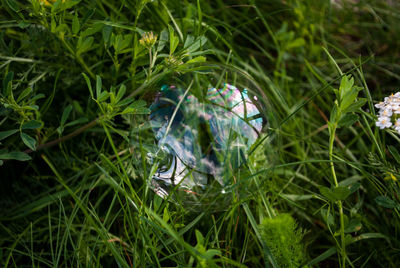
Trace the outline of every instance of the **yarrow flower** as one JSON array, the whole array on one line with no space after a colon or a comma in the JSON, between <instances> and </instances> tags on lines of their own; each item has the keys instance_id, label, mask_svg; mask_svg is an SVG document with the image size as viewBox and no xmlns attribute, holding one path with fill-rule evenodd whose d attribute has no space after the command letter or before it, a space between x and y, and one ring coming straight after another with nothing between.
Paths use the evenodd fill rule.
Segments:
<instances>
[{"instance_id":1,"label":"yarrow flower","mask_svg":"<svg viewBox=\"0 0 400 268\"><path fill-rule=\"evenodd\" d=\"M391 128L391 127L395 130L400 134L400 92L396 93L384 98L384 101L379 103L374 106L379 109L379 116L377 121L376 122L376 127L377 125L380 129Z\"/></svg>"}]
</instances>

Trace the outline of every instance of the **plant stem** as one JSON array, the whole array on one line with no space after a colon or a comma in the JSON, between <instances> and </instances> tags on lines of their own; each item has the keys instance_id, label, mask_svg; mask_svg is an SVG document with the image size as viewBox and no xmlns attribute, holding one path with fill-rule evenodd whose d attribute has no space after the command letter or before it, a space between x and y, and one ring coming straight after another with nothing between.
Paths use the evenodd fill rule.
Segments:
<instances>
[{"instance_id":1,"label":"plant stem","mask_svg":"<svg viewBox=\"0 0 400 268\"><path fill-rule=\"evenodd\" d=\"M342 202L343 201L339 200L336 202L338 203L340 218L340 228L341 244L341 248L340 253L342 261L341 262L341 267L345 268L346 264L345 234L344 233L344 218ZM333 162L333 148L335 137L336 130L337 126L337 123L333 123L330 133L329 148L329 157L331 170L335 186L335 188L339 186L335 171L335 168Z\"/></svg>"},{"instance_id":2,"label":"plant stem","mask_svg":"<svg viewBox=\"0 0 400 268\"><path fill-rule=\"evenodd\" d=\"M150 59L149 66L149 70L148 77L151 77L151 75L153 64L152 53L152 49L150 46L149 51L149 61Z\"/></svg>"},{"instance_id":3,"label":"plant stem","mask_svg":"<svg viewBox=\"0 0 400 268\"><path fill-rule=\"evenodd\" d=\"M100 118L97 118L92 121L76 130L71 133L67 135L51 141L37 146L36 151L47 148L51 147L74 137L78 135L86 130L91 128L98 124ZM33 150L29 149L24 151L25 153L29 153L28 154L33 152Z\"/></svg>"}]
</instances>

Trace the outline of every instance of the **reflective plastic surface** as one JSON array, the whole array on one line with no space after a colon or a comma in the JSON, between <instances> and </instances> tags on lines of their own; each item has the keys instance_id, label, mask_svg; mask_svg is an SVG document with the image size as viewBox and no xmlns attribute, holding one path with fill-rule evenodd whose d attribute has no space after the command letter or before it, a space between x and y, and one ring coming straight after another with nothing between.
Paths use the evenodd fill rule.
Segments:
<instances>
[{"instance_id":1,"label":"reflective plastic surface","mask_svg":"<svg viewBox=\"0 0 400 268\"><path fill-rule=\"evenodd\" d=\"M249 149L255 142L261 132L264 122L256 105L257 96L250 97L247 89L239 89L230 84L224 84L218 89L209 87L201 101L189 91L174 85L163 85L151 106L150 123L156 138L158 145L157 155L160 162L159 167L154 176L151 185L157 194L165 198L170 194L171 190L175 189L196 195L205 190L211 185L218 185L221 193L235 181L233 173L245 163Z\"/></svg>"}]
</instances>

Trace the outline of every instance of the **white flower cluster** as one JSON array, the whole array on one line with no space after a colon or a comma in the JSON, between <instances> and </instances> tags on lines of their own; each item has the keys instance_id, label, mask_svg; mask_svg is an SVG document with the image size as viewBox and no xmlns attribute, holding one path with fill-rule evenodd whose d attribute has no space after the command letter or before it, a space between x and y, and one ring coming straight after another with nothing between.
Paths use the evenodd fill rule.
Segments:
<instances>
[{"instance_id":1,"label":"white flower cluster","mask_svg":"<svg viewBox=\"0 0 400 268\"><path fill-rule=\"evenodd\" d=\"M393 127L400 135L400 92L395 93L397 94L393 94L388 97L385 97L384 101L379 103L374 106L379 109L379 115L377 123L376 121L376 126L380 127L380 129L388 128Z\"/></svg>"}]
</instances>

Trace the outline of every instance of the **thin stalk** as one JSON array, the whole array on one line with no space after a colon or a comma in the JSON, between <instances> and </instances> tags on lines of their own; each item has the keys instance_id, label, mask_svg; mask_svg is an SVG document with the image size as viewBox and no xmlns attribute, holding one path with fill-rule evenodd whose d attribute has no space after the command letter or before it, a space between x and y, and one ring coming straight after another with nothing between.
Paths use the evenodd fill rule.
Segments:
<instances>
[{"instance_id":1,"label":"thin stalk","mask_svg":"<svg viewBox=\"0 0 400 268\"><path fill-rule=\"evenodd\" d=\"M153 64L152 51L152 47L150 47L149 50L149 61L150 59L149 64L149 69L148 78L151 77L152 70Z\"/></svg>"},{"instance_id":2,"label":"thin stalk","mask_svg":"<svg viewBox=\"0 0 400 268\"><path fill-rule=\"evenodd\" d=\"M95 75L94 74L91 70L86 64L80 55L75 52L69 45L65 40L63 36L61 36L59 37L64 45L67 49L75 58L82 66L89 75L94 79L95 79Z\"/></svg>"},{"instance_id":3,"label":"thin stalk","mask_svg":"<svg viewBox=\"0 0 400 268\"><path fill-rule=\"evenodd\" d=\"M341 259L341 263L343 268L345 268L346 262L346 253L345 244L344 223L344 218L342 202L343 201L339 200L336 202L338 203L340 218L340 225L341 247L340 251ZM335 137L336 130L337 126L337 122L332 126L332 130L330 134L329 147L329 157L331 170L335 186L335 188L339 186L335 171L335 168L333 162L333 148Z\"/></svg>"},{"instance_id":4,"label":"thin stalk","mask_svg":"<svg viewBox=\"0 0 400 268\"><path fill-rule=\"evenodd\" d=\"M76 130L71 133L67 135L51 141L40 145L36 147L36 151L48 148L53 146L70 139L78 135L86 130L91 128L98 124L100 118L97 118L92 121ZM29 153L28 154L33 152L33 150L29 149L24 151L25 153Z\"/></svg>"}]
</instances>

